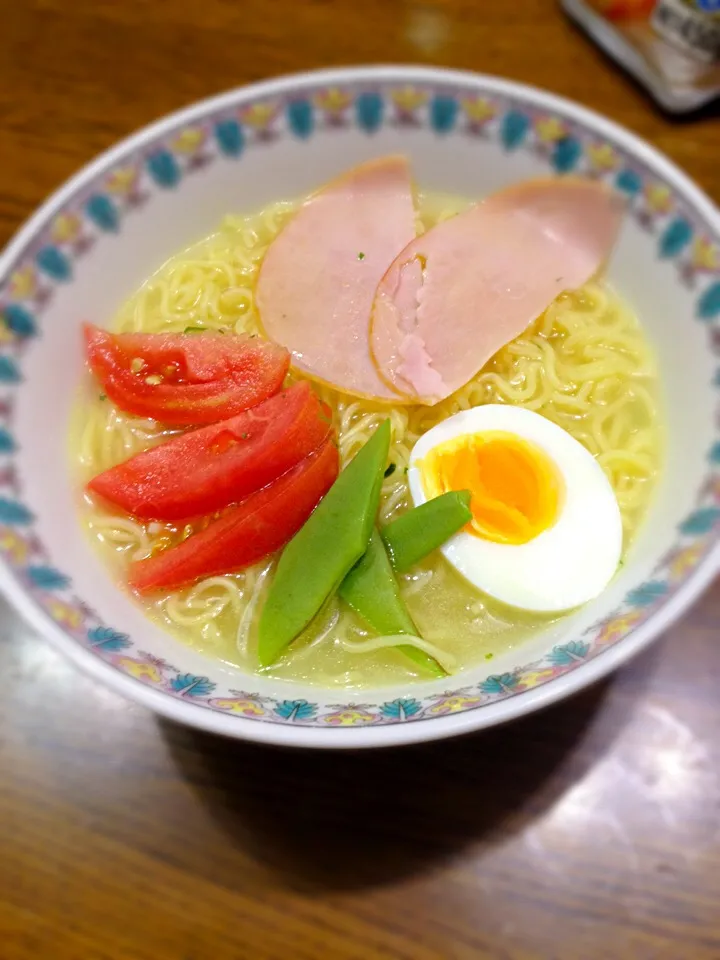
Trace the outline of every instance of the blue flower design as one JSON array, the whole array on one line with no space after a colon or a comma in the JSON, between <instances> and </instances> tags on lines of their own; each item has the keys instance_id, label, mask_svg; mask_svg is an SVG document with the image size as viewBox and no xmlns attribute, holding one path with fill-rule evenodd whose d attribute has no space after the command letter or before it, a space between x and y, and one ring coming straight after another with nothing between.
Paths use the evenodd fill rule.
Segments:
<instances>
[{"instance_id":1,"label":"blue flower design","mask_svg":"<svg viewBox=\"0 0 720 960\"><path fill-rule=\"evenodd\" d=\"M188 673L179 675L171 681L170 686L172 690L182 696L199 697L207 696L215 689L216 684L203 676L196 676Z\"/></svg>"},{"instance_id":2,"label":"blue flower design","mask_svg":"<svg viewBox=\"0 0 720 960\"><path fill-rule=\"evenodd\" d=\"M479 688L480 692L489 695L497 695L508 692L517 685L517 678L512 674L506 673L501 675L490 676L480 684Z\"/></svg>"},{"instance_id":3,"label":"blue flower design","mask_svg":"<svg viewBox=\"0 0 720 960\"><path fill-rule=\"evenodd\" d=\"M36 587L46 590L62 589L66 587L70 584L70 578L54 568L49 566L30 566L25 570L28 577Z\"/></svg>"},{"instance_id":4,"label":"blue flower design","mask_svg":"<svg viewBox=\"0 0 720 960\"><path fill-rule=\"evenodd\" d=\"M653 580L655 581L648 581L640 586L629 592L626 597L626 601L630 606L637 607L644 607L652 605L656 600L662 597L667 593L668 585L665 581Z\"/></svg>"},{"instance_id":5,"label":"blue flower design","mask_svg":"<svg viewBox=\"0 0 720 960\"><path fill-rule=\"evenodd\" d=\"M510 111L503 118L500 131L501 139L504 146L507 150L513 150L519 147L524 141L527 135L531 125L528 116L518 111Z\"/></svg>"},{"instance_id":6,"label":"blue flower design","mask_svg":"<svg viewBox=\"0 0 720 960\"><path fill-rule=\"evenodd\" d=\"M680 217L673 220L665 229L660 239L659 246L659 253L662 258L674 258L685 248L692 238L693 232L692 227L686 219Z\"/></svg>"},{"instance_id":7,"label":"blue flower design","mask_svg":"<svg viewBox=\"0 0 720 960\"><path fill-rule=\"evenodd\" d=\"M303 699L293 701L289 700L280 701L276 704L274 711L278 716L288 721L303 721L312 719L317 711L317 705L309 702Z\"/></svg>"},{"instance_id":8,"label":"blue flower design","mask_svg":"<svg viewBox=\"0 0 720 960\"><path fill-rule=\"evenodd\" d=\"M72 270L69 259L57 246L48 245L37 252L35 259L39 268L53 279L60 282L66 282L72 278Z\"/></svg>"},{"instance_id":9,"label":"blue flower design","mask_svg":"<svg viewBox=\"0 0 720 960\"><path fill-rule=\"evenodd\" d=\"M561 139L555 143L551 158L552 165L557 172L561 173L565 173L569 172L575 168L582 156L583 151L581 143L577 139L568 136Z\"/></svg>"},{"instance_id":10,"label":"blue flower design","mask_svg":"<svg viewBox=\"0 0 720 960\"><path fill-rule=\"evenodd\" d=\"M0 427L0 454L9 453L13 452L16 448L16 446L13 436L5 429Z\"/></svg>"},{"instance_id":11,"label":"blue flower design","mask_svg":"<svg viewBox=\"0 0 720 960\"><path fill-rule=\"evenodd\" d=\"M708 288L701 297L698 302L697 309L697 315L699 319L706 321L712 320L720 316L720 282L717 282Z\"/></svg>"},{"instance_id":12,"label":"blue flower design","mask_svg":"<svg viewBox=\"0 0 720 960\"><path fill-rule=\"evenodd\" d=\"M93 648L100 649L109 652L118 652L129 647L131 643L128 635L114 630L108 627L96 627L88 630L88 641Z\"/></svg>"},{"instance_id":13,"label":"blue flower design","mask_svg":"<svg viewBox=\"0 0 720 960\"><path fill-rule=\"evenodd\" d=\"M589 651L589 644L579 641L572 641L564 645L555 646L547 657L549 663L555 666L568 666L585 658Z\"/></svg>"},{"instance_id":14,"label":"blue flower design","mask_svg":"<svg viewBox=\"0 0 720 960\"><path fill-rule=\"evenodd\" d=\"M21 381L21 375L17 366L14 360L6 355L0 355L0 382L11 383L15 383Z\"/></svg>"},{"instance_id":15,"label":"blue flower design","mask_svg":"<svg viewBox=\"0 0 720 960\"><path fill-rule=\"evenodd\" d=\"M12 526L16 525L21 526L29 525L34 520L34 516L22 503L4 498L0 498L0 524Z\"/></svg>"},{"instance_id":16,"label":"blue flower design","mask_svg":"<svg viewBox=\"0 0 720 960\"><path fill-rule=\"evenodd\" d=\"M244 133L240 123L235 120L230 119L218 122L215 126L215 135L221 151L228 156L233 157L238 157L242 152L244 148Z\"/></svg>"},{"instance_id":17,"label":"blue flower design","mask_svg":"<svg viewBox=\"0 0 720 960\"><path fill-rule=\"evenodd\" d=\"M367 133L373 133L377 131L382 124L384 109L384 103L382 98L378 93L368 92L364 92L359 95L356 100L355 105L356 116L358 125Z\"/></svg>"},{"instance_id":18,"label":"blue flower design","mask_svg":"<svg viewBox=\"0 0 720 960\"><path fill-rule=\"evenodd\" d=\"M153 179L160 187L167 188L172 188L176 186L180 180L181 176L180 168L175 158L171 152L167 150L160 150L147 158L147 167L150 174Z\"/></svg>"},{"instance_id":19,"label":"blue flower design","mask_svg":"<svg viewBox=\"0 0 720 960\"><path fill-rule=\"evenodd\" d=\"M692 513L679 525L679 529L682 534L693 536L697 536L705 534L712 530L720 518L720 508L714 507L707 507L696 510Z\"/></svg>"},{"instance_id":20,"label":"blue flower design","mask_svg":"<svg viewBox=\"0 0 720 960\"><path fill-rule=\"evenodd\" d=\"M108 232L116 232L119 228L119 216L118 211L114 203L108 196L101 194L97 194L89 199L86 204L85 209L88 216L99 229Z\"/></svg>"},{"instance_id":21,"label":"blue flower design","mask_svg":"<svg viewBox=\"0 0 720 960\"><path fill-rule=\"evenodd\" d=\"M416 715L422 710L422 706L420 702L413 698L403 698L383 703L380 708L382 715L390 719L402 721Z\"/></svg>"},{"instance_id":22,"label":"blue flower design","mask_svg":"<svg viewBox=\"0 0 720 960\"><path fill-rule=\"evenodd\" d=\"M3 313L5 321L9 329L19 337L31 337L36 335L37 331L35 320L31 313L19 304L7 304L4 308Z\"/></svg>"},{"instance_id":23,"label":"blue flower design","mask_svg":"<svg viewBox=\"0 0 720 960\"><path fill-rule=\"evenodd\" d=\"M286 110L288 121L290 128L295 135L302 139L306 139L312 134L314 125L314 119L312 105L307 99L297 99L291 101L288 105Z\"/></svg>"},{"instance_id":24,"label":"blue flower design","mask_svg":"<svg viewBox=\"0 0 720 960\"><path fill-rule=\"evenodd\" d=\"M626 168L618 173L615 182L617 189L631 196L635 196L642 188L642 180L640 176L636 171Z\"/></svg>"},{"instance_id":25,"label":"blue flower design","mask_svg":"<svg viewBox=\"0 0 720 960\"><path fill-rule=\"evenodd\" d=\"M437 96L432 99L430 110L430 121L435 132L442 134L450 132L453 128L456 122L459 107L457 99L453 97L443 96Z\"/></svg>"}]
</instances>

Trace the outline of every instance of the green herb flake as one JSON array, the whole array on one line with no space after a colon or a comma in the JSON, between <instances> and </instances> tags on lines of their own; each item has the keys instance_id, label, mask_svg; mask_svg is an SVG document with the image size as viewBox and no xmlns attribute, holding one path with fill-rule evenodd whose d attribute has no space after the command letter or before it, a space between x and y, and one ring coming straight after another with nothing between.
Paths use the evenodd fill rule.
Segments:
<instances>
[{"instance_id":1,"label":"green herb flake","mask_svg":"<svg viewBox=\"0 0 720 960\"><path fill-rule=\"evenodd\" d=\"M361 251L361 252L358 253L357 258L360 262L361 261L365 259L365 253Z\"/></svg>"},{"instance_id":2,"label":"green herb flake","mask_svg":"<svg viewBox=\"0 0 720 960\"><path fill-rule=\"evenodd\" d=\"M247 432L245 432L241 434L241 439L246 440L244 439L248 439L249 435Z\"/></svg>"},{"instance_id":3,"label":"green herb flake","mask_svg":"<svg viewBox=\"0 0 720 960\"><path fill-rule=\"evenodd\" d=\"M396 464L393 462L391 462L386 469L384 473L384 477L387 478L391 476L395 472L396 468Z\"/></svg>"},{"instance_id":4,"label":"green herb flake","mask_svg":"<svg viewBox=\"0 0 720 960\"><path fill-rule=\"evenodd\" d=\"M494 654L490 652L488 653L486 653L485 658L486 661L489 661L493 659L494 658Z\"/></svg>"},{"instance_id":5,"label":"green herb flake","mask_svg":"<svg viewBox=\"0 0 720 960\"><path fill-rule=\"evenodd\" d=\"M107 395L103 393L100 393L99 395L99 399L100 401L104 401L107 399Z\"/></svg>"},{"instance_id":6,"label":"green herb flake","mask_svg":"<svg viewBox=\"0 0 720 960\"><path fill-rule=\"evenodd\" d=\"M190 325L185 328L183 332L185 334L196 332L206 332L205 327Z\"/></svg>"}]
</instances>

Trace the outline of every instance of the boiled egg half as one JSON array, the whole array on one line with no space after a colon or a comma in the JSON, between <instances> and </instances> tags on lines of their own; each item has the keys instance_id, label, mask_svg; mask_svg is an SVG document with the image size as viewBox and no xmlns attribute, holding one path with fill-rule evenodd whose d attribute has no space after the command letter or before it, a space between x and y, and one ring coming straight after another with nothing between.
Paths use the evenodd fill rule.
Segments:
<instances>
[{"instance_id":1,"label":"boiled egg half","mask_svg":"<svg viewBox=\"0 0 720 960\"><path fill-rule=\"evenodd\" d=\"M611 485L592 455L566 431L541 415L517 406L488 404L455 414L426 432L413 447L407 476L415 506L451 490L470 490L472 521L441 548L445 557L462 576L485 593L510 606L534 611L555 612L571 609L599 595L616 572L622 553L622 523L618 504Z\"/></svg>"}]
</instances>

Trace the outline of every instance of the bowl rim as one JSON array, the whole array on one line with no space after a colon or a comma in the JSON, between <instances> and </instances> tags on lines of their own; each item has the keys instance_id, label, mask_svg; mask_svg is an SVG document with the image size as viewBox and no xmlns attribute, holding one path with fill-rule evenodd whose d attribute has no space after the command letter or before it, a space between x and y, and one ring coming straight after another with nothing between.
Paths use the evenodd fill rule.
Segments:
<instances>
[{"instance_id":1,"label":"bowl rim","mask_svg":"<svg viewBox=\"0 0 720 960\"><path fill-rule=\"evenodd\" d=\"M418 723L333 729L266 723L209 710L146 686L97 657L64 632L29 595L4 560L0 557L0 589L22 617L89 675L124 696L165 717L206 731L274 745L322 748L357 748L387 746L434 740L494 726L556 702L595 683L645 648L681 616L720 572L720 535L705 557L667 601L617 643L575 669L541 685L461 713L428 718ZM321 84L396 83L439 83L496 93L529 105L555 110L616 143L639 160L651 165L696 207L703 217L720 233L720 212L710 198L668 158L634 133L589 108L535 86L471 71L397 64L324 69L291 74L239 87L195 102L137 130L89 162L48 197L15 234L0 255L0 277L7 275L10 266L59 208L106 169L153 140L160 139L179 126L193 123L207 114L238 106L244 101L304 90Z\"/></svg>"}]
</instances>

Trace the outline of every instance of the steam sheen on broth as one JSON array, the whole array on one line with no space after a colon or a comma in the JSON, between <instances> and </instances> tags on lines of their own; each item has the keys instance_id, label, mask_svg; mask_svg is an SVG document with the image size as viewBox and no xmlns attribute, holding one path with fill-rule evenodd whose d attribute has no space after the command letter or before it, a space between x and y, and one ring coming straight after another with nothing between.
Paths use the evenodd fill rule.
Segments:
<instances>
[{"instance_id":1,"label":"steam sheen on broth","mask_svg":"<svg viewBox=\"0 0 720 960\"><path fill-rule=\"evenodd\" d=\"M509 403L535 411L560 425L595 456L612 484L622 515L626 550L645 515L662 460L662 433L657 407L657 376L653 352L631 308L607 285L592 283L555 301L525 333L502 349L470 382L436 406L388 406L357 399L318 384L318 391L332 409L343 463L352 458L382 420L389 417L392 429L391 464L382 491L380 520L389 520L410 507L406 470L413 445L424 432L459 411L485 403ZM263 254L294 210L294 203L278 203L254 217L227 217L218 232L168 261L126 302L111 327L117 332L185 332L188 327L212 331L261 333L252 293ZM400 578L402 596L423 637L446 653L443 663L463 668L505 652L551 622L550 618L505 608L468 585L437 552ZM187 645L248 672L256 671L256 614L274 569L270 560L240 573L208 578L188 588L141 601L147 614ZM394 648L379 646L357 617L335 596L293 646L292 653L265 671L272 676L334 687L366 687L397 683L419 675L412 663ZM154 421L128 417L103 397L88 377L73 418L72 459L81 482L174 434ZM123 582L127 564L190 535L193 528L137 520L111 512L85 496L81 504L81 522L115 577ZM466 208L467 202L446 195L430 194L419 197L419 227L424 229Z\"/></svg>"}]
</instances>

